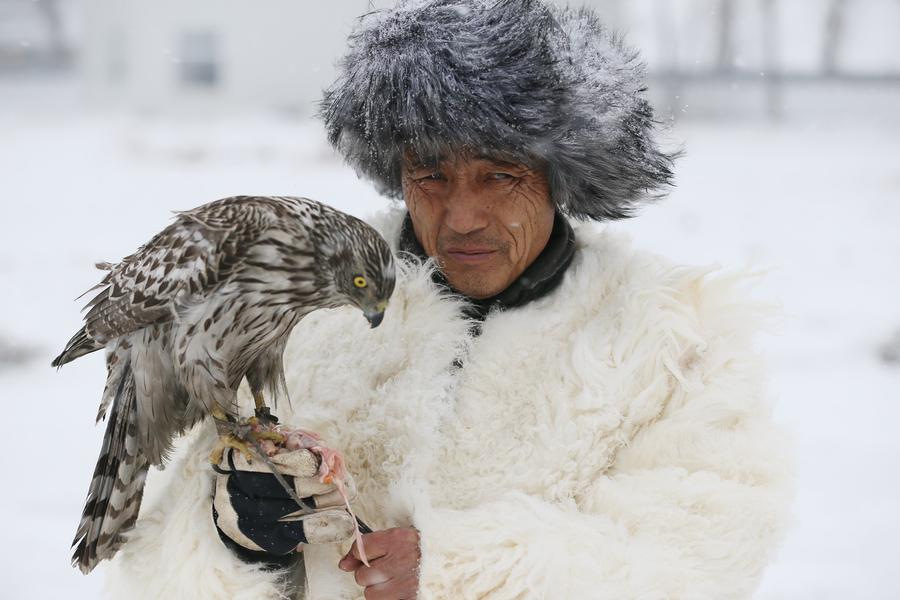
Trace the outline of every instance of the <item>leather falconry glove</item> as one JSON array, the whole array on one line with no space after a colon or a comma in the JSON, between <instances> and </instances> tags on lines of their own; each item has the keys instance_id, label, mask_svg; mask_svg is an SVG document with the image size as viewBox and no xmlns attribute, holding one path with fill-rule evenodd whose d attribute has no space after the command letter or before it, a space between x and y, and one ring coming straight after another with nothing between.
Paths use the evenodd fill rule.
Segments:
<instances>
[{"instance_id":1,"label":"leather falconry glove","mask_svg":"<svg viewBox=\"0 0 900 600\"><path fill-rule=\"evenodd\" d=\"M332 543L349 539L355 535L355 521L345 508L344 500L334 484L321 482L318 474L319 458L310 450L300 449L274 455L270 459L304 502L315 509L313 513L300 516L293 514L302 510L261 461L248 462L244 455L229 449L218 466L213 504L213 518L224 542L231 540L241 548L233 548L245 560L265 560L266 555L285 556L299 549L304 544ZM344 482L349 501L356 497L356 487L349 475Z\"/></svg>"}]
</instances>

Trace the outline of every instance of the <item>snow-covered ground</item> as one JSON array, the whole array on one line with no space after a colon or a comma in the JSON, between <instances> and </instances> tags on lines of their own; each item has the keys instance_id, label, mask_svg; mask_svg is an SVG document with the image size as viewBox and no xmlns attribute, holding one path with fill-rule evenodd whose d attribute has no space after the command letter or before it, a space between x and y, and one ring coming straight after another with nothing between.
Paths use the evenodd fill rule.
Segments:
<instances>
[{"instance_id":1,"label":"snow-covered ground","mask_svg":"<svg viewBox=\"0 0 900 600\"><path fill-rule=\"evenodd\" d=\"M800 473L795 525L757 594L759 599L900 598L900 478L900 365L882 362L878 349L900 326L900 131L849 122L835 129L806 125L680 123L668 137L686 146L687 154L678 166L678 188L667 201L646 209L641 218L613 226L631 232L639 244L686 262L758 267L769 272L755 294L783 304L785 315L776 334L760 341L771 357L777 419L794 432ZM362 216L386 202L333 156L318 125L260 116L194 122L91 114L17 104L16 110L0 113L0 194L3 218L0 239L0 347L27 348L15 361L0 364L0 388L7 418L0 468L4 480L0 503L4 544L0 544L1 598L95 598L102 587L103 566L86 578L69 566L69 548L103 431L92 423L104 376L101 356L90 356L56 373L47 365L79 324L79 304L71 300L99 280L93 262L121 258L166 224L169 212L240 192L308 195Z\"/></svg>"}]
</instances>

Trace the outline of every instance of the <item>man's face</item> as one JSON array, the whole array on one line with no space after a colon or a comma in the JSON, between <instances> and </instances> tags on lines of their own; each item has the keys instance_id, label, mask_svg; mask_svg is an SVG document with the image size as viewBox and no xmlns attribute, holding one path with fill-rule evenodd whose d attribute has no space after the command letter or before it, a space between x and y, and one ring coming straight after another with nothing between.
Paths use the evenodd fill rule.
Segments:
<instances>
[{"instance_id":1,"label":"man's face","mask_svg":"<svg viewBox=\"0 0 900 600\"><path fill-rule=\"evenodd\" d=\"M488 298L506 289L535 259L545 247L553 228L554 208L550 198L549 185L543 173L524 166L483 158L454 157L427 166L410 160L403 168L403 193L416 235L428 255L435 259L449 283L456 291L473 298Z\"/></svg>"}]
</instances>

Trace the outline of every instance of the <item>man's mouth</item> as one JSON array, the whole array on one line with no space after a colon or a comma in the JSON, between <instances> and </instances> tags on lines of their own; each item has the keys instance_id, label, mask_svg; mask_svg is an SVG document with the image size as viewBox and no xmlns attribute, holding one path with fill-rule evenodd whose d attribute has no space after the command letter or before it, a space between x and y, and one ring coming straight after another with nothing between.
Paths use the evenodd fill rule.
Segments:
<instances>
[{"instance_id":1,"label":"man's mouth","mask_svg":"<svg viewBox=\"0 0 900 600\"><path fill-rule=\"evenodd\" d=\"M478 264L490 260L497 251L493 248L481 247L482 248L475 247L471 248L451 247L444 252L445 256L455 262L465 264Z\"/></svg>"}]
</instances>

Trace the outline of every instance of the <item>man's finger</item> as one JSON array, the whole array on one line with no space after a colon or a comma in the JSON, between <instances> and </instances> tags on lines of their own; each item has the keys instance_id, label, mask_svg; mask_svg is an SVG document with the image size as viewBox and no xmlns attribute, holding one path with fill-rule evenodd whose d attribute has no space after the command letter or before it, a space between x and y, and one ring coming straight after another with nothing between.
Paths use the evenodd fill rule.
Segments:
<instances>
[{"instance_id":1,"label":"man's finger","mask_svg":"<svg viewBox=\"0 0 900 600\"><path fill-rule=\"evenodd\" d=\"M353 571L364 565L361 561L353 557L348 553L339 561L338 566L341 570L348 572Z\"/></svg>"},{"instance_id":2,"label":"man's finger","mask_svg":"<svg viewBox=\"0 0 900 600\"><path fill-rule=\"evenodd\" d=\"M391 582L387 582L380 584L366 587L364 591L364 598L367 600L385 600L397 598L396 594L392 594L392 586Z\"/></svg>"},{"instance_id":3,"label":"man's finger","mask_svg":"<svg viewBox=\"0 0 900 600\"><path fill-rule=\"evenodd\" d=\"M377 531L372 533L362 535L362 539L366 555L369 562L380 557L384 556L389 552L390 546L390 536L385 531ZM349 552L346 556L352 557L361 562L362 558L356 541L355 540Z\"/></svg>"},{"instance_id":4,"label":"man's finger","mask_svg":"<svg viewBox=\"0 0 900 600\"><path fill-rule=\"evenodd\" d=\"M369 567L362 566L355 570L355 579L358 585L365 587L374 586L388 582L391 578L389 574L382 568L380 568L376 563Z\"/></svg>"},{"instance_id":5,"label":"man's finger","mask_svg":"<svg viewBox=\"0 0 900 600\"><path fill-rule=\"evenodd\" d=\"M417 583L415 580L407 578L402 580L392 579L384 583L373 585L365 588L363 597L367 600L414 600L417 594L416 589Z\"/></svg>"}]
</instances>

